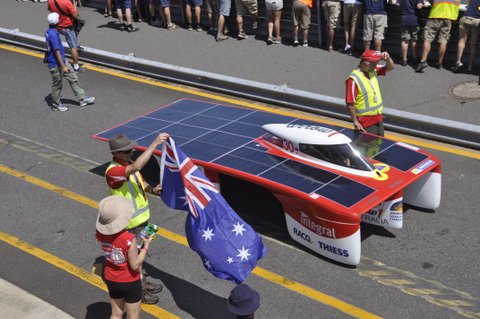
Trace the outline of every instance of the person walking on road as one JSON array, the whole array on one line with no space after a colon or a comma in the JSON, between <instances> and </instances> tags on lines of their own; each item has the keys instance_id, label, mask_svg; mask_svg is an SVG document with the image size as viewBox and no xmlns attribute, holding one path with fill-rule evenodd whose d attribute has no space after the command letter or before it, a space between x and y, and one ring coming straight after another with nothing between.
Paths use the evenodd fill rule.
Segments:
<instances>
[{"instance_id":1,"label":"person walking on road","mask_svg":"<svg viewBox=\"0 0 480 319\"><path fill-rule=\"evenodd\" d=\"M384 136L383 118L383 101L377 77L379 75L383 76L394 68L394 63L388 52L379 52L372 50L367 50L362 53L359 66L353 70L346 81L346 104L355 129L360 131L375 134L380 136ZM385 63L379 63L382 59Z\"/></svg>"},{"instance_id":2,"label":"person walking on road","mask_svg":"<svg viewBox=\"0 0 480 319\"><path fill-rule=\"evenodd\" d=\"M235 314L237 319L254 319L254 312L259 308L260 304L260 296L258 292L251 288L246 284L242 283L233 288L227 301L227 309L233 314Z\"/></svg>"},{"instance_id":3,"label":"person walking on road","mask_svg":"<svg viewBox=\"0 0 480 319\"><path fill-rule=\"evenodd\" d=\"M48 12L55 12L59 14L60 20L57 26L58 32L64 36L70 48L73 62L73 70L76 72L84 72L85 68L81 67L79 64L79 59L77 35L73 29L74 21L75 20L80 18L77 10L76 1L66 0L48 0Z\"/></svg>"},{"instance_id":4,"label":"person walking on road","mask_svg":"<svg viewBox=\"0 0 480 319\"><path fill-rule=\"evenodd\" d=\"M60 98L63 86L63 78L67 79L77 99L78 99L81 107L94 103L96 97L91 97L87 96L84 89L80 86L77 74L73 72L71 67L66 60L62 43L59 33L56 27L60 18L58 13L52 12L46 17L49 23L49 27L45 34L47 49L45 56L44 61L48 65L49 71L52 77L52 90L51 94L52 102L52 110L57 111L68 111L67 107L63 105Z\"/></svg>"},{"instance_id":5,"label":"person walking on road","mask_svg":"<svg viewBox=\"0 0 480 319\"><path fill-rule=\"evenodd\" d=\"M126 226L127 230L135 235L139 235L142 230L148 225L150 217L150 211L148 199L145 192L159 195L161 191L160 185L153 187L145 181L140 171L145 166L152 156L157 147L169 138L169 133L160 133L143 153L134 161L132 161L132 154L134 149L138 144L134 141L130 140L126 135L120 134L113 136L109 141L109 145L113 158L105 173L106 180L112 195L117 195L122 196L130 200L133 205L133 214L130 221ZM158 302L159 298L153 294L162 291L162 285L148 282L142 274L142 301L147 304L152 304Z\"/></svg>"},{"instance_id":6,"label":"person walking on road","mask_svg":"<svg viewBox=\"0 0 480 319\"><path fill-rule=\"evenodd\" d=\"M111 319L122 319L125 311L128 319L140 319L140 314L141 310L140 306L142 298L141 266L145 259L153 237L142 238L144 244L142 249L138 251L136 246L137 242L136 236L126 231L125 228L130 221L133 210L133 206L132 202L124 197L116 195L112 195L103 199L99 203L98 217L96 224L96 238L100 245L105 257L104 272L104 277L109 293L111 304Z\"/></svg>"}]
</instances>

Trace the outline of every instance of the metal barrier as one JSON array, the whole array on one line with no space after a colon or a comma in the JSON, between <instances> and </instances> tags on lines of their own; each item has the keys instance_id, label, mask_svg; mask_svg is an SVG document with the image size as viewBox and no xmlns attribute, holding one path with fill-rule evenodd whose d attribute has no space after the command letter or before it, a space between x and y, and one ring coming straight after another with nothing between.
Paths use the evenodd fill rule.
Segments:
<instances>
[{"instance_id":1,"label":"metal barrier","mask_svg":"<svg viewBox=\"0 0 480 319\"><path fill-rule=\"evenodd\" d=\"M92 48L84 47L81 52L82 60L151 77L183 84L268 103L349 121L344 99L337 98L281 86L246 80L218 74L148 60L127 55L122 55ZM390 130L439 141L470 148L480 150L480 126L432 117L393 109L384 108L385 127ZM45 51L45 38L13 30L0 28L0 41L41 51Z\"/></svg>"}]
</instances>

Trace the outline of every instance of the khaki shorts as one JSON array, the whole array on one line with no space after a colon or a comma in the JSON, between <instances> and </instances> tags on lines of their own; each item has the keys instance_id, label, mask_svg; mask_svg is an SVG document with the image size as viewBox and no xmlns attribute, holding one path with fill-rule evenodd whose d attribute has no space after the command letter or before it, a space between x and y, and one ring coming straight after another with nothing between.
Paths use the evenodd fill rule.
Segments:
<instances>
[{"instance_id":1,"label":"khaki shorts","mask_svg":"<svg viewBox=\"0 0 480 319\"><path fill-rule=\"evenodd\" d=\"M424 29L424 41L429 42L433 42L438 34L438 43L447 44L450 38L451 20L441 19L428 19Z\"/></svg>"},{"instance_id":2,"label":"khaki shorts","mask_svg":"<svg viewBox=\"0 0 480 319\"><path fill-rule=\"evenodd\" d=\"M340 2L332 1L326 1L322 3L322 6L324 10L324 14L327 27L332 28L337 28L338 26L338 22L341 9L341 4Z\"/></svg>"},{"instance_id":3,"label":"khaki shorts","mask_svg":"<svg viewBox=\"0 0 480 319\"><path fill-rule=\"evenodd\" d=\"M476 19L471 17L463 16L459 21L459 27L460 29L464 29L467 33L468 32L471 30L473 31L471 32L477 32L479 31L480 23L480 19Z\"/></svg>"},{"instance_id":4,"label":"khaki shorts","mask_svg":"<svg viewBox=\"0 0 480 319\"><path fill-rule=\"evenodd\" d=\"M418 26L401 26L401 40L407 42L411 40L413 41L417 41L418 40L418 36L420 29L420 27Z\"/></svg>"},{"instance_id":5,"label":"khaki shorts","mask_svg":"<svg viewBox=\"0 0 480 319\"><path fill-rule=\"evenodd\" d=\"M241 16L249 14L253 15L257 13L258 11L258 5L257 0L235 0L236 14L237 16Z\"/></svg>"},{"instance_id":6,"label":"khaki shorts","mask_svg":"<svg viewBox=\"0 0 480 319\"><path fill-rule=\"evenodd\" d=\"M217 12L218 10L216 8L216 1L214 0L207 0L205 1L206 5L206 9L207 13L208 13L212 14Z\"/></svg>"},{"instance_id":7,"label":"khaki shorts","mask_svg":"<svg viewBox=\"0 0 480 319\"><path fill-rule=\"evenodd\" d=\"M377 14L373 15L367 14L369 15L364 15L363 24L363 41L371 41L372 39L379 40L383 40L384 38L385 30L388 26L387 19L387 15L383 15Z\"/></svg>"},{"instance_id":8,"label":"khaki shorts","mask_svg":"<svg viewBox=\"0 0 480 319\"><path fill-rule=\"evenodd\" d=\"M301 1L296 0L293 4L292 9L292 16L293 24L294 26L298 26L302 29L309 29L309 28L311 21L311 12L307 5Z\"/></svg>"},{"instance_id":9,"label":"khaki shorts","mask_svg":"<svg viewBox=\"0 0 480 319\"><path fill-rule=\"evenodd\" d=\"M363 12L363 5L353 4L344 4L343 7L343 25L344 27L349 26L353 26L357 27L359 23L361 20L361 16Z\"/></svg>"}]
</instances>

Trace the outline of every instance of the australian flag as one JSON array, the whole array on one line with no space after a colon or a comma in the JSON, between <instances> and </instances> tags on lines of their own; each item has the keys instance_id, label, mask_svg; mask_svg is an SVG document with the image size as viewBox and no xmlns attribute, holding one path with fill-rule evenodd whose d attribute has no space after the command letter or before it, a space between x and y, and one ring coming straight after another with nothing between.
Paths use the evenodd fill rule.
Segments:
<instances>
[{"instance_id":1,"label":"australian flag","mask_svg":"<svg viewBox=\"0 0 480 319\"><path fill-rule=\"evenodd\" d=\"M241 219L225 200L220 193L204 174L182 150L176 146L173 139L169 138L163 145L161 164L161 174L160 178L163 189L160 196L166 205L174 209L185 210L189 212L186 219L186 234L190 248L198 253L206 270L219 278L233 281L238 284L244 281L255 267L258 260L263 257L266 252L261 239L251 226Z\"/></svg>"}]
</instances>

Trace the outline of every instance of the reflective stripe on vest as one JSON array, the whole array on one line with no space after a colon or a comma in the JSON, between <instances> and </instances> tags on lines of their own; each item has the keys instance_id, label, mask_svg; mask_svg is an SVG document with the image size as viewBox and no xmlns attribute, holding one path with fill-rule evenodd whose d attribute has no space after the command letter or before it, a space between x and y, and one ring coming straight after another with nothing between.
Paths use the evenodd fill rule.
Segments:
<instances>
[{"instance_id":1,"label":"reflective stripe on vest","mask_svg":"<svg viewBox=\"0 0 480 319\"><path fill-rule=\"evenodd\" d=\"M381 114L383 109L383 102L379 87L377 79L375 75L371 80L364 75L362 71L355 69L357 70L353 70L349 77L354 80L358 87L358 91L354 106L357 115L372 115ZM375 93L376 91L377 101L375 101Z\"/></svg>"},{"instance_id":2,"label":"reflective stripe on vest","mask_svg":"<svg viewBox=\"0 0 480 319\"><path fill-rule=\"evenodd\" d=\"M428 18L431 19L446 19L454 21L458 20L460 1L458 0L442 0L444 1L434 3L430 11Z\"/></svg>"},{"instance_id":3,"label":"reflective stripe on vest","mask_svg":"<svg viewBox=\"0 0 480 319\"><path fill-rule=\"evenodd\" d=\"M123 183L121 187L114 189L109 187L111 195L117 195L125 197L131 199L134 209L133 214L131 218L129 223L126 228L128 229L133 228L145 222L150 219L150 214L148 202L144 194L143 190L140 190L138 185L135 179L134 173L128 177L128 181ZM111 162L106 172L112 168L121 165L115 162ZM137 176L139 182L143 189L143 179L139 173Z\"/></svg>"}]
</instances>

